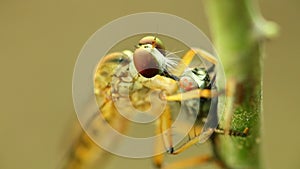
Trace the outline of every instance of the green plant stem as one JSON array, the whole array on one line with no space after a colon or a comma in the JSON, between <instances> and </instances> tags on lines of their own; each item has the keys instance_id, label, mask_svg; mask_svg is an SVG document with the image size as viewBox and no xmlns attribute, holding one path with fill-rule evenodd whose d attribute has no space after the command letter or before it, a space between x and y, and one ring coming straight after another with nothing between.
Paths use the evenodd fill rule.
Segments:
<instances>
[{"instance_id":1,"label":"green plant stem","mask_svg":"<svg viewBox=\"0 0 300 169\"><path fill-rule=\"evenodd\" d=\"M242 138L216 135L214 149L217 157L226 168L239 169L256 169L263 168L261 161L260 143L261 137L260 133L261 127L262 99L262 59L263 57L262 46L265 39L276 34L276 25L270 22L266 22L255 9L252 1L248 0L207 0L206 5L210 23L213 39L225 70L227 82L234 82L234 95L229 100L233 101L233 110L231 119L230 119L225 115L221 118L220 127L226 127L226 121L231 120L231 128L232 130L243 131L247 126L249 129L249 136Z\"/></svg>"}]
</instances>

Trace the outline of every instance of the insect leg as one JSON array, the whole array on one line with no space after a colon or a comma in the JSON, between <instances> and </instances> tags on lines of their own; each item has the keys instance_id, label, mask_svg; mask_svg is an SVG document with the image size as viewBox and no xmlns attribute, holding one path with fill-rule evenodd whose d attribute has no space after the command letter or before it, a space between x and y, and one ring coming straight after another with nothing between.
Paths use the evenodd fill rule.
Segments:
<instances>
[{"instance_id":1,"label":"insect leg","mask_svg":"<svg viewBox=\"0 0 300 169\"><path fill-rule=\"evenodd\" d=\"M193 145L199 143L200 139L200 137L194 137L194 138L185 143L177 149L172 152L168 152L171 154L175 155L180 153L184 151ZM248 135L249 129L247 128L245 128L243 132L242 132L235 131L231 130L230 129L228 134L232 136L246 137ZM224 130L219 128L215 129L214 128L214 132L220 134L225 134Z\"/></svg>"},{"instance_id":2,"label":"insect leg","mask_svg":"<svg viewBox=\"0 0 300 169\"><path fill-rule=\"evenodd\" d=\"M200 56L208 61L214 65L216 65L218 61L210 54L207 52L201 49L197 48L192 48L185 54L181 60L181 61L178 65L175 72L172 73L176 76L180 76L188 66L191 62L196 54L200 55Z\"/></svg>"},{"instance_id":3,"label":"insect leg","mask_svg":"<svg viewBox=\"0 0 300 169\"><path fill-rule=\"evenodd\" d=\"M162 137L157 137L155 141L155 148L154 150L156 155L153 157L153 161L154 165L158 168L161 168L162 166L163 161L164 157L164 154L160 152L163 152L164 148L163 140ZM156 135L158 135L162 134L161 121L159 118L156 122Z\"/></svg>"},{"instance_id":4,"label":"insect leg","mask_svg":"<svg viewBox=\"0 0 300 169\"><path fill-rule=\"evenodd\" d=\"M162 134L163 142L166 148L167 148L167 152L173 152L172 134L171 127L172 123L171 114L170 106L167 104L164 111L160 117L159 122L160 120L160 126Z\"/></svg>"},{"instance_id":5,"label":"insect leg","mask_svg":"<svg viewBox=\"0 0 300 169\"><path fill-rule=\"evenodd\" d=\"M218 63L217 59L214 57L209 53L201 49L197 48L193 48L192 50L197 54L201 56L205 59L211 63L215 65Z\"/></svg>"},{"instance_id":6,"label":"insect leg","mask_svg":"<svg viewBox=\"0 0 300 169\"><path fill-rule=\"evenodd\" d=\"M214 131L215 133L224 135L227 134L230 136L245 137L249 134L249 129L247 126L243 131L243 132L231 130L228 130L226 133L225 130L220 128L216 128Z\"/></svg>"},{"instance_id":7,"label":"insect leg","mask_svg":"<svg viewBox=\"0 0 300 169\"><path fill-rule=\"evenodd\" d=\"M192 139L182 145L177 149L175 151L174 148L172 152L167 152L173 155L179 154L180 153L184 151L193 145L198 143L200 140L200 138L198 137L196 137Z\"/></svg>"},{"instance_id":8,"label":"insect leg","mask_svg":"<svg viewBox=\"0 0 300 169\"><path fill-rule=\"evenodd\" d=\"M208 89L196 89L182 93L166 96L162 96L162 99L164 99L168 101L180 101L187 100L195 98L201 98L199 97L205 98L209 98L216 97L218 95L217 91Z\"/></svg>"}]
</instances>

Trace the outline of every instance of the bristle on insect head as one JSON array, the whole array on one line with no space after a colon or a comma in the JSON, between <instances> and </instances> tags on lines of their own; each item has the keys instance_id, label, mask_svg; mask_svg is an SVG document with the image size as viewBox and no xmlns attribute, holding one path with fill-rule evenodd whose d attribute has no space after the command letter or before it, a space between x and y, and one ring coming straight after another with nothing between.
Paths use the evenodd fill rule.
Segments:
<instances>
[{"instance_id":1,"label":"bristle on insect head","mask_svg":"<svg viewBox=\"0 0 300 169\"><path fill-rule=\"evenodd\" d=\"M156 48L156 37L154 37L154 40L150 43L152 44L152 48Z\"/></svg>"},{"instance_id":2,"label":"bristle on insect head","mask_svg":"<svg viewBox=\"0 0 300 169\"><path fill-rule=\"evenodd\" d=\"M163 43L160 39L155 36L147 36L143 37L139 42L140 47L142 45L149 44L153 47L151 48L155 48L159 50L164 56L165 54L165 47Z\"/></svg>"}]
</instances>

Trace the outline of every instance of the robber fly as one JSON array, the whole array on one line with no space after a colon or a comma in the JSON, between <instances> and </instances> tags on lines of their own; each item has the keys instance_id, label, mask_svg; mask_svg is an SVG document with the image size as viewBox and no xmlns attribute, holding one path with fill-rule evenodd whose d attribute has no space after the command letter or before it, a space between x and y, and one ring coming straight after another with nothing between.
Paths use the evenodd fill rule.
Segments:
<instances>
[{"instance_id":1,"label":"robber fly","mask_svg":"<svg viewBox=\"0 0 300 169\"><path fill-rule=\"evenodd\" d=\"M155 133L159 134L163 133L161 139L157 141L156 145L164 145L166 152L170 154L179 154L191 146L198 143L206 141L213 132L224 133L223 130L217 127L218 119L217 107L212 109L210 105L217 105L219 92L216 87L216 75L215 66L219 63L211 54L200 49L191 49L180 59L172 57L170 52L167 52L163 43L157 36L146 36L140 40L133 52L127 50L122 52L111 53L104 57L99 63L95 72L94 79L94 92L101 114L105 121L120 133L125 133L129 121L117 111L116 103L122 103L124 98L129 98L133 107L141 111L147 111L151 105L151 101L148 96L154 91L160 91L159 97L162 101L173 102L180 102L184 112L190 116L195 117L196 120L188 136L188 140L180 146L173 146L171 124L172 126L172 104L167 104L159 118L157 120ZM99 148L83 130L76 143L73 144L64 169L77 169L88 168L95 160L103 159L104 151ZM163 160L164 154L158 154L153 157L154 164L159 168L181 168L187 166L196 165L213 159L209 156L203 156L199 158L184 160L165 166ZM102 120L93 120L89 126L96 135L106 135L102 137L109 141L116 140L113 136L109 136L101 127ZM199 66L191 67L189 66L193 58L198 55L211 65L208 68ZM231 135L244 136L248 133L246 129L243 133L234 132L230 132ZM159 151L159 146L154 146L155 151ZM212 112L209 116L210 109Z\"/></svg>"}]
</instances>

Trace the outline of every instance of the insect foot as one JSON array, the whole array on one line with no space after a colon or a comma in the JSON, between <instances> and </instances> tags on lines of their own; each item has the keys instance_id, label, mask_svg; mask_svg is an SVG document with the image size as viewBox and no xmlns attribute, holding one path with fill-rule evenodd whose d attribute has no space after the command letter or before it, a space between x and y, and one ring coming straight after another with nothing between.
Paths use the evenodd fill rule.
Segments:
<instances>
[{"instance_id":1,"label":"insect foot","mask_svg":"<svg viewBox=\"0 0 300 169\"><path fill-rule=\"evenodd\" d=\"M174 153L174 149L175 148L171 147L167 150L167 153L172 154Z\"/></svg>"}]
</instances>

